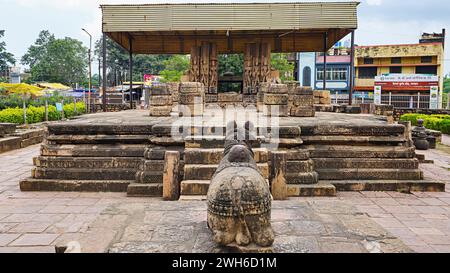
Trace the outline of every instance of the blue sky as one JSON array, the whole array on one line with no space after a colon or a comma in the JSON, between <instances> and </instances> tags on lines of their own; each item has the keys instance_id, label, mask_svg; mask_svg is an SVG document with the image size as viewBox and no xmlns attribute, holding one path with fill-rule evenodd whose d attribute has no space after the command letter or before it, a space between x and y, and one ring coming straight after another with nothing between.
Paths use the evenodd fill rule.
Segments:
<instances>
[{"instance_id":1,"label":"blue sky","mask_svg":"<svg viewBox=\"0 0 450 273\"><path fill-rule=\"evenodd\" d=\"M25 53L27 49L36 39L39 32L43 29L47 29L58 37L63 37L67 36L81 40L88 46L89 38L80 28L86 28L97 39L101 33L101 16L99 4L140 3L166 3L189 2L292 2L292 0L285 1L281 0L225 1L158 1L104 0L100 1L92 0L0 0L1 13L0 22L0 29L5 29L6 33L4 38L7 44L7 48L18 60ZM446 73L450 73L450 15L450 5L448 0L433 0L421 1L399 0L362 0L359 9L359 27L356 33L356 43L362 45L413 43L417 43L421 32L439 32L445 27L448 33L445 66Z\"/></svg>"}]
</instances>

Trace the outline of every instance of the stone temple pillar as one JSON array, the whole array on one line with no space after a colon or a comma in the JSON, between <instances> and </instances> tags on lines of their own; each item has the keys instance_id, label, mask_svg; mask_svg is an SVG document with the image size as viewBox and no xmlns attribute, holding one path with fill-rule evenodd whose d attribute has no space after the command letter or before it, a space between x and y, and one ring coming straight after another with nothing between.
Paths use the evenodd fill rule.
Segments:
<instances>
[{"instance_id":1,"label":"stone temple pillar","mask_svg":"<svg viewBox=\"0 0 450 273\"><path fill-rule=\"evenodd\" d=\"M271 49L270 44L266 43L249 43L245 45L244 58L244 69L243 92L244 95L254 95L258 92L258 88L261 83L268 82L270 81L270 74L271 70L270 65L270 59Z\"/></svg>"},{"instance_id":2,"label":"stone temple pillar","mask_svg":"<svg viewBox=\"0 0 450 273\"><path fill-rule=\"evenodd\" d=\"M207 42L203 42L200 46L193 46L191 49L191 61L189 74L191 82L199 82L204 85L206 94L217 94L218 82L218 59L217 48L216 44Z\"/></svg>"}]
</instances>

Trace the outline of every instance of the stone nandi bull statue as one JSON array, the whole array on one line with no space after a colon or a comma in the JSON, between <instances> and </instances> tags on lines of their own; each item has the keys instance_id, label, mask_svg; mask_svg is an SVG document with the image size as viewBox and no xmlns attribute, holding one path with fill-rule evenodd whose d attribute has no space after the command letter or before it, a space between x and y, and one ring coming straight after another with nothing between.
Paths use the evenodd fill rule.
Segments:
<instances>
[{"instance_id":1,"label":"stone nandi bull statue","mask_svg":"<svg viewBox=\"0 0 450 273\"><path fill-rule=\"evenodd\" d=\"M224 246L235 243L240 246L246 246L253 243L261 247L267 247L273 245L274 235L270 222L271 216L271 196L268 184L261 174L257 167L249 140L255 137L251 134L254 128L252 123L248 122L240 130L235 122L230 122L227 126L227 133L225 144L224 156L211 180L207 196L208 208L208 227L212 230L215 242Z\"/></svg>"}]
</instances>

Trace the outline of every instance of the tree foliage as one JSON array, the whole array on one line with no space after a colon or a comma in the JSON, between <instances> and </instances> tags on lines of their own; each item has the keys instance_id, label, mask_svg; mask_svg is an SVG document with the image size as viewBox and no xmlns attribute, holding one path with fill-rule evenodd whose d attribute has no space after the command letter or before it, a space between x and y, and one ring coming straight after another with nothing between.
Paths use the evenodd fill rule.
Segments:
<instances>
[{"instance_id":1,"label":"tree foliage","mask_svg":"<svg viewBox=\"0 0 450 273\"><path fill-rule=\"evenodd\" d=\"M109 38L106 39L107 55L107 73L108 85L116 85L123 81L129 81L129 52ZM135 54L133 57L133 81L143 81L143 75L146 74L159 75L165 68L164 61L170 59L171 55L147 55ZM95 50L94 52L98 60L100 59L103 64L102 51L103 40L102 39L97 40L95 44Z\"/></svg>"},{"instance_id":2,"label":"tree foliage","mask_svg":"<svg viewBox=\"0 0 450 273\"><path fill-rule=\"evenodd\" d=\"M8 69L9 66L14 65L15 65L16 60L15 62L14 56L13 54L6 51L6 44L5 42L0 40L0 71L4 71ZM5 34L5 30L0 30L0 37L1 39L4 35Z\"/></svg>"},{"instance_id":3,"label":"tree foliage","mask_svg":"<svg viewBox=\"0 0 450 273\"><path fill-rule=\"evenodd\" d=\"M444 93L450 93L450 76L446 76L444 79Z\"/></svg>"},{"instance_id":4,"label":"tree foliage","mask_svg":"<svg viewBox=\"0 0 450 273\"><path fill-rule=\"evenodd\" d=\"M223 76L226 73L233 73L233 75L238 76L243 75L243 68L244 58L243 54L222 54L224 55L219 55L219 66L218 70L219 72L219 76Z\"/></svg>"},{"instance_id":5,"label":"tree foliage","mask_svg":"<svg viewBox=\"0 0 450 273\"><path fill-rule=\"evenodd\" d=\"M189 68L190 60L188 56L186 55L173 55L168 59L164 61L163 60L164 70L160 71L160 75L163 77L163 81L170 82L176 82L180 81L182 75L186 73L187 72Z\"/></svg>"},{"instance_id":6,"label":"tree foliage","mask_svg":"<svg viewBox=\"0 0 450 273\"><path fill-rule=\"evenodd\" d=\"M62 83L68 85L74 86L75 84L86 80L87 76L88 59L87 50L83 45L81 41L72 38L66 37L62 39L58 39L48 31L46 30L40 32L35 44L30 46L26 54L21 58L21 63L30 66L31 80L36 82L41 81Z\"/></svg>"},{"instance_id":7,"label":"tree foliage","mask_svg":"<svg viewBox=\"0 0 450 273\"><path fill-rule=\"evenodd\" d=\"M295 64L291 62L288 61L287 54L281 53L272 53L271 56L271 64L272 68L278 71L279 71L281 80L284 81L289 81L294 79L294 72Z\"/></svg>"}]
</instances>

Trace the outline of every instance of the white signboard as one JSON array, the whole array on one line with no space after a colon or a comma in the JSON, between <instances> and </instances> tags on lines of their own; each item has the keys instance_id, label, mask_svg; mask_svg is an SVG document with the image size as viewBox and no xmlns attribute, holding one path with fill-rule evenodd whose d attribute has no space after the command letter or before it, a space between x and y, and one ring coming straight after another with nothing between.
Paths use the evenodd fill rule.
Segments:
<instances>
[{"instance_id":1,"label":"white signboard","mask_svg":"<svg viewBox=\"0 0 450 273\"><path fill-rule=\"evenodd\" d=\"M436 86L432 86L430 89L430 109L438 109L439 99L439 88Z\"/></svg>"},{"instance_id":2,"label":"white signboard","mask_svg":"<svg viewBox=\"0 0 450 273\"><path fill-rule=\"evenodd\" d=\"M380 105L378 104L382 104L381 101L381 93L382 89L381 86L375 86L374 89L374 103Z\"/></svg>"},{"instance_id":3,"label":"white signboard","mask_svg":"<svg viewBox=\"0 0 450 273\"><path fill-rule=\"evenodd\" d=\"M384 74L386 75L376 76L374 81L379 82L438 82L440 77L432 75L414 74Z\"/></svg>"}]
</instances>

